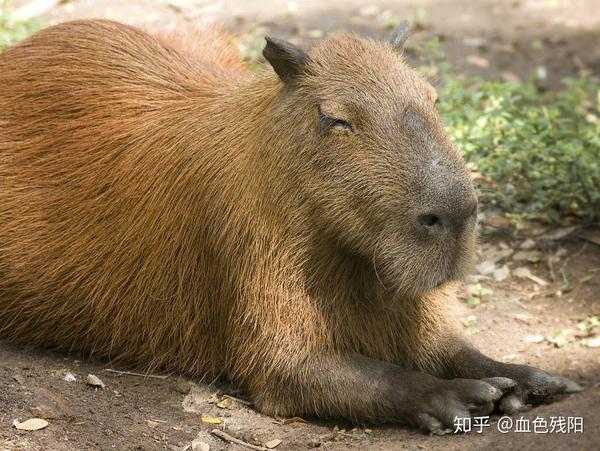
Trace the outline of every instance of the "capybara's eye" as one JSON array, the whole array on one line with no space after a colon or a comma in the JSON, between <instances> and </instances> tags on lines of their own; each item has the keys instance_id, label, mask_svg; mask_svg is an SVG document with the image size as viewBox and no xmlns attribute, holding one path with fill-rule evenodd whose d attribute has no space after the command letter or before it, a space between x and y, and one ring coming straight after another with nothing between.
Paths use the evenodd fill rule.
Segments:
<instances>
[{"instance_id":1,"label":"capybara's eye","mask_svg":"<svg viewBox=\"0 0 600 451\"><path fill-rule=\"evenodd\" d=\"M353 128L350 122L342 119L333 118L326 115L321 111L321 107L319 105L318 110L318 118L319 122L323 127L327 128L338 127L348 131L353 131Z\"/></svg>"}]
</instances>

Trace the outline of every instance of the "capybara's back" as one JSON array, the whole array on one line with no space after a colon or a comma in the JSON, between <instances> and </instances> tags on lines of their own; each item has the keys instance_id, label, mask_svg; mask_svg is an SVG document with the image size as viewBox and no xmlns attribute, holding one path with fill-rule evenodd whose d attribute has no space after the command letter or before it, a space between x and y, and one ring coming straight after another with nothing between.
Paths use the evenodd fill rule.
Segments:
<instances>
[{"instance_id":1,"label":"capybara's back","mask_svg":"<svg viewBox=\"0 0 600 451\"><path fill-rule=\"evenodd\" d=\"M215 165L212 176L218 179L221 168L233 163L217 147L226 143L207 144L198 149L197 142L209 142L222 126L222 92L245 76L225 37L216 32L204 39L206 46L190 50L182 41L168 42L168 35L155 38L134 28L107 21L81 21L49 28L0 55L0 333L35 343L83 350L148 366L161 366L213 371L221 363L215 350L224 340L212 307L200 298L205 290L203 266L219 264L199 248L200 235L208 233L218 219L206 213L202 199L215 194L195 176L200 166ZM195 350L173 360L173 349L191 349Z\"/></svg>"},{"instance_id":2,"label":"capybara's back","mask_svg":"<svg viewBox=\"0 0 600 451\"><path fill-rule=\"evenodd\" d=\"M201 377L225 376L247 391L258 410L275 415L340 416L354 420L401 421L416 424L429 431L442 432L458 417L489 414L498 399L501 411L514 412L533 393L538 399L578 387L570 381L526 366L501 364L482 355L459 337L446 311L455 297L455 282L467 271L473 252L477 202L468 171L444 129L435 108L436 91L401 57L409 26L401 24L387 43L347 34L332 35L306 52L286 41L268 38L263 54L273 69L254 75L240 62L228 38L216 31L187 36L153 35L109 21L80 21L49 27L0 55L0 337L41 345L73 349L146 368L167 369Z\"/></svg>"}]
</instances>

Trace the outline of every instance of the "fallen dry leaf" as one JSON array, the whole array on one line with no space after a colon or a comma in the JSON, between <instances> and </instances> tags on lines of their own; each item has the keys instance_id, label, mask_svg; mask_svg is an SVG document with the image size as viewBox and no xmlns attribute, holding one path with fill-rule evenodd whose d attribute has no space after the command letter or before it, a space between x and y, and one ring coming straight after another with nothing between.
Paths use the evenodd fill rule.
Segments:
<instances>
[{"instance_id":1,"label":"fallen dry leaf","mask_svg":"<svg viewBox=\"0 0 600 451\"><path fill-rule=\"evenodd\" d=\"M76 381L76 377L73 373L69 372L68 372L64 375L63 379L68 382L74 382Z\"/></svg>"},{"instance_id":2,"label":"fallen dry leaf","mask_svg":"<svg viewBox=\"0 0 600 451\"><path fill-rule=\"evenodd\" d=\"M233 404L233 402L231 399L227 398L224 399L216 403L216 406L223 409L231 408Z\"/></svg>"},{"instance_id":3,"label":"fallen dry leaf","mask_svg":"<svg viewBox=\"0 0 600 451\"><path fill-rule=\"evenodd\" d=\"M297 417L288 418L283 420L281 424L286 425L296 423L307 423L307 421L300 417L299 417L295 416Z\"/></svg>"},{"instance_id":4,"label":"fallen dry leaf","mask_svg":"<svg viewBox=\"0 0 600 451\"><path fill-rule=\"evenodd\" d=\"M29 431L34 431L42 429L49 425L48 421L40 418L32 418L20 423L18 420L14 420L13 425L16 429L20 430Z\"/></svg>"},{"instance_id":5,"label":"fallen dry leaf","mask_svg":"<svg viewBox=\"0 0 600 451\"><path fill-rule=\"evenodd\" d=\"M221 420L215 417L209 416L204 416L202 417L201 418L201 422L216 425L220 424L223 422Z\"/></svg>"}]
</instances>

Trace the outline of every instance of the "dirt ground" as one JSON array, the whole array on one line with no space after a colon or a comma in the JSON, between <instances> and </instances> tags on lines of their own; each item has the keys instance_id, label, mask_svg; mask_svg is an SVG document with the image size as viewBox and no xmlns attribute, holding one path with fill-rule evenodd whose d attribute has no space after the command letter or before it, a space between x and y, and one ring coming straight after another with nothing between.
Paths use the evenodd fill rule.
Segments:
<instances>
[{"instance_id":1,"label":"dirt ground","mask_svg":"<svg viewBox=\"0 0 600 451\"><path fill-rule=\"evenodd\" d=\"M278 438L277 450L328 449L410 450L421 449L468 450L487 449L600 450L600 347L593 347L600 327L592 328L588 336L577 324L600 314L600 245L578 237L577 231L559 240L534 228L515 236L489 214L483 216L480 261L509 269L511 275L502 281L481 266L464 288L481 302L471 308L464 302L460 314L468 334L480 349L496 359L533 365L571 377L584 387L584 391L512 417L530 418L583 417L584 433L499 433L496 419L481 433L429 437L407 427L355 426L341 423L277 419L260 415L243 401L243 394L222 383L210 386L168 375L161 378L114 373L111 363L0 342L0 449L57 450L93 449L184 450L197 437L213 450L242 450L247 448L223 441L209 432L216 427L247 443L260 446ZM526 78L544 68L549 88L557 86L559 78L586 70L600 75L600 10L596 0L543 0L481 1L451 0L362 2L357 0L236 2L230 1L83 0L64 3L42 15L46 24L81 17L106 17L149 26L176 27L184 21L199 25L216 20L240 35L250 54L267 32L305 45L331 31L342 29L381 37L388 33L387 25L401 17L418 22L418 30L409 43L409 57L418 44L438 35L455 69L492 78ZM50 423L45 429L29 432L13 429L13 420L43 417ZM102 390L86 384L87 374L95 374L107 385ZM518 268L527 268L534 277L517 277ZM202 421L202 417L214 417L221 423L216 425ZM74 381L64 380L68 372L76 377ZM587 230L598 237L599 227ZM16 7L28 2L14 1Z\"/></svg>"}]
</instances>

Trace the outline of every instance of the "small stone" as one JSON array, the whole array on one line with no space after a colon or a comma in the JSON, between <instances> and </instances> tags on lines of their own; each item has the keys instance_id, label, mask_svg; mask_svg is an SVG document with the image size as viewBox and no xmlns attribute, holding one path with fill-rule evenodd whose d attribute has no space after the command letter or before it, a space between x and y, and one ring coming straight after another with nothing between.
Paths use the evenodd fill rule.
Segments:
<instances>
[{"instance_id":1,"label":"small stone","mask_svg":"<svg viewBox=\"0 0 600 451\"><path fill-rule=\"evenodd\" d=\"M513 275L519 278L528 278L531 276L531 272L528 268L524 267L520 267L513 270Z\"/></svg>"},{"instance_id":2,"label":"small stone","mask_svg":"<svg viewBox=\"0 0 600 451\"><path fill-rule=\"evenodd\" d=\"M498 263L499 261L504 260L510 257L514 252L514 250L510 248L502 248L498 250L493 254L493 258L491 259L494 263Z\"/></svg>"},{"instance_id":3,"label":"small stone","mask_svg":"<svg viewBox=\"0 0 600 451\"><path fill-rule=\"evenodd\" d=\"M274 439L265 443L265 447L269 449L273 449L280 445L282 442L282 440L278 439Z\"/></svg>"},{"instance_id":4,"label":"small stone","mask_svg":"<svg viewBox=\"0 0 600 451\"><path fill-rule=\"evenodd\" d=\"M88 374L87 378L86 379L86 384L87 384L95 388L98 388L103 389L106 387L102 380L100 379L96 376L92 374Z\"/></svg>"},{"instance_id":5,"label":"small stone","mask_svg":"<svg viewBox=\"0 0 600 451\"><path fill-rule=\"evenodd\" d=\"M33 388L33 404L30 409L32 414L36 417L47 419L55 419L63 417L68 418L76 417L76 415L68 401L61 397L57 394L45 388Z\"/></svg>"},{"instance_id":6,"label":"small stone","mask_svg":"<svg viewBox=\"0 0 600 451\"><path fill-rule=\"evenodd\" d=\"M209 451L210 449L210 445L200 439L201 438L195 438L191 443L191 447L192 451Z\"/></svg>"},{"instance_id":7,"label":"small stone","mask_svg":"<svg viewBox=\"0 0 600 451\"><path fill-rule=\"evenodd\" d=\"M527 250L533 249L535 247L536 243L533 239L527 239L521 243L519 247L522 249Z\"/></svg>"},{"instance_id":8,"label":"small stone","mask_svg":"<svg viewBox=\"0 0 600 451\"><path fill-rule=\"evenodd\" d=\"M512 256L512 259L515 261L526 261L528 252L524 251L519 251Z\"/></svg>"},{"instance_id":9,"label":"small stone","mask_svg":"<svg viewBox=\"0 0 600 451\"><path fill-rule=\"evenodd\" d=\"M542 259L542 254L540 251L536 250L533 250L528 252L527 259L529 262L534 263L540 262Z\"/></svg>"},{"instance_id":10,"label":"small stone","mask_svg":"<svg viewBox=\"0 0 600 451\"><path fill-rule=\"evenodd\" d=\"M509 267L505 265L500 268L496 269L493 273L493 276L496 281L500 282L505 280L510 276L510 272Z\"/></svg>"},{"instance_id":11,"label":"small stone","mask_svg":"<svg viewBox=\"0 0 600 451\"><path fill-rule=\"evenodd\" d=\"M175 384L175 390L180 393L183 394L187 394L190 392L191 388L191 384L187 381L184 379L177 379L176 383Z\"/></svg>"},{"instance_id":12,"label":"small stone","mask_svg":"<svg viewBox=\"0 0 600 451\"><path fill-rule=\"evenodd\" d=\"M593 348L597 348L600 347L600 336L598 336L596 337L587 339L582 341L582 344L587 347Z\"/></svg>"},{"instance_id":13,"label":"small stone","mask_svg":"<svg viewBox=\"0 0 600 451\"><path fill-rule=\"evenodd\" d=\"M525 342L530 343L540 343L544 341L544 337L541 335L529 335L524 338L524 340Z\"/></svg>"},{"instance_id":14,"label":"small stone","mask_svg":"<svg viewBox=\"0 0 600 451\"><path fill-rule=\"evenodd\" d=\"M547 71L546 67L542 66L538 66L536 70L536 75L539 80L539 81L543 82L546 81L547 77Z\"/></svg>"},{"instance_id":15,"label":"small stone","mask_svg":"<svg viewBox=\"0 0 600 451\"><path fill-rule=\"evenodd\" d=\"M477 272L484 275L488 275L494 273L495 269L495 265L493 261L486 261L482 262L475 266L475 268Z\"/></svg>"}]
</instances>

